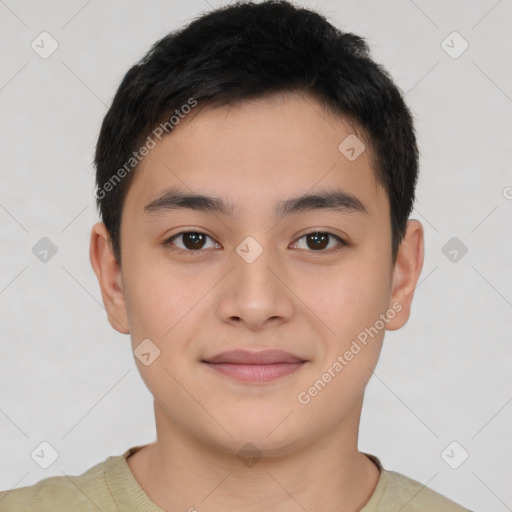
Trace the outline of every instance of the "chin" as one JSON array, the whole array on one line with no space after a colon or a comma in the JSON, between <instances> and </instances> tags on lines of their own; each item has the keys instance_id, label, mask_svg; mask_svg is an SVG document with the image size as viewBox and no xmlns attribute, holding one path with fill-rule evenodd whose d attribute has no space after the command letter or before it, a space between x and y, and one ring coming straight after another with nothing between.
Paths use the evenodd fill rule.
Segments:
<instances>
[{"instance_id":1,"label":"chin","mask_svg":"<svg viewBox=\"0 0 512 512\"><path fill-rule=\"evenodd\" d=\"M302 445L308 443L305 435L297 437L298 432L287 423L288 420L283 421L286 415L281 415L278 419L272 418L271 420L265 419L256 422L248 421L236 421L230 420L228 430L233 437L226 436L222 436L222 439L216 439L217 443L227 450L238 455L240 451L248 450L252 445L255 450L260 452L266 456L273 457L285 455Z\"/></svg>"}]
</instances>

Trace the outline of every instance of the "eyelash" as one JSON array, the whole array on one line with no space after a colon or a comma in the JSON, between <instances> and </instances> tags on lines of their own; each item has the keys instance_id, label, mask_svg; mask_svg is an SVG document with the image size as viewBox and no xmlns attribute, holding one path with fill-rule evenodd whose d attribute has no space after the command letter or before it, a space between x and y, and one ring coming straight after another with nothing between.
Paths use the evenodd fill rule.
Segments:
<instances>
[{"instance_id":1,"label":"eyelash","mask_svg":"<svg viewBox=\"0 0 512 512\"><path fill-rule=\"evenodd\" d=\"M173 240L184 234L201 234L213 240L214 239L207 234L198 230L190 230L186 231L182 231L175 234L165 241L163 243L164 246L172 251L190 254L201 254L205 249L192 250L182 249L172 245ZM307 250L307 252L318 253L326 252L329 253L336 252L348 245L343 239L333 233L315 230L304 234L296 240L298 241L305 237L316 233L329 236L336 239L340 244L337 248L314 250Z\"/></svg>"}]
</instances>

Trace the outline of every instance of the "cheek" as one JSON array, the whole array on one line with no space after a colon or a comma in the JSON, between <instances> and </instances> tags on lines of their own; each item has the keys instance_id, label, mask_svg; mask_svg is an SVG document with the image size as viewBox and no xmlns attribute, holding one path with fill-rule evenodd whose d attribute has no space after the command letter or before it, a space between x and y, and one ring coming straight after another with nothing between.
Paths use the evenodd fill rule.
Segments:
<instances>
[{"instance_id":1,"label":"cheek","mask_svg":"<svg viewBox=\"0 0 512 512\"><path fill-rule=\"evenodd\" d=\"M301 389L302 394L297 396L298 403L308 411L307 418L315 418L322 414L326 422L337 422L341 415L350 413L358 405L365 388L378 361L386 326L379 316L388 310L388 278L379 267L366 264L371 260L360 259L324 281L323 290L317 290L309 296L310 303L319 305L317 313L329 330L325 329L324 346L325 351L318 358L312 368L312 377ZM313 419L310 428L316 428Z\"/></svg>"},{"instance_id":2,"label":"cheek","mask_svg":"<svg viewBox=\"0 0 512 512\"><path fill-rule=\"evenodd\" d=\"M189 327L187 314L198 298L191 292L187 293L191 286L186 286L185 279L165 269L165 265L139 265L133 260L130 272L131 279L127 284L127 306L130 318L130 330L131 342L135 362L142 378L150 392L158 399L163 399L167 396L179 396L180 388L173 377L184 380L176 371L173 362L187 358L185 344L179 341L188 339L183 332Z\"/></svg>"},{"instance_id":3,"label":"cheek","mask_svg":"<svg viewBox=\"0 0 512 512\"><path fill-rule=\"evenodd\" d=\"M363 329L372 325L387 308L390 295L389 277L380 266L370 260L365 260L358 256L354 260L323 276L308 284L308 292L306 302L311 305L315 312L325 325L328 338L335 338L341 342L356 335Z\"/></svg>"},{"instance_id":4,"label":"cheek","mask_svg":"<svg viewBox=\"0 0 512 512\"><path fill-rule=\"evenodd\" d=\"M162 280L149 269L149 265L140 267L129 270L130 274L130 278L127 284L125 297L126 297L130 320L132 341L136 343L139 337L148 338L160 338L163 333L164 325L169 322L168 313L171 308L170 299L170 294L164 292L164 288Z\"/></svg>"},{"instance_id":5,"label":"cheek","mask_svg":"<svg viewBox=\"0 0 512 512\"><path fill-rule=\"evenodd\" d=\"M129 246L126 251L131 255L123 262L124 273L127 277L125 284L125 296L127 308L130 318L131 332L134 344L141 339L148 338L158 340L162 343L167 339L167 335L179 319L185 315L199 298L202 287L194 283L194 276L185 274L167 261L159 251L143 251Z\"/></svg>"}]
</instances>

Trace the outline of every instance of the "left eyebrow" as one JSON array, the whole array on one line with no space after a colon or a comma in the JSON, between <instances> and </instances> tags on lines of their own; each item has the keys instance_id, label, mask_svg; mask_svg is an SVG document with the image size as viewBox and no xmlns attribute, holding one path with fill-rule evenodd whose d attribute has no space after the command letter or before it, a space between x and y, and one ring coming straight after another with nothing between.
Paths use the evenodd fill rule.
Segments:
<instances>
[{"instance_id":1,"label":"left eyebrow","mask_svg":"<svg viewBox=\"0 0 512 512\"><path fill-rule=\"evenodd\" d=\"M275 207L274 211L275 217L283 217L295 213L318 210L330 210L345 213L368 213L363 203L356 196L339 189L322 191L312 194L306 194L280 201ZM179 209L188 209L222 214L233 218L235 206L230 202L218 197L199 194L190 194L174 186L164 194L151 202L144 207L144 214L156 214Z\"/></svg>"},{"instance_id":2,"label":"left eyebrow","mask_svg":"<svg viewBox=\"0 0 512 512\"><path fill-rule=\"evenodd\" d=\"M357 197L342 190L331 190L321 191L314 194L304 195L294 198L287 199L280 202L275 209L275 215L280 217L295 213L308 211L321 210L319 209L336 211L342 213L351 213L356 212L368 214L368 213L363 203Z\"/></svg>"}]
</instances>

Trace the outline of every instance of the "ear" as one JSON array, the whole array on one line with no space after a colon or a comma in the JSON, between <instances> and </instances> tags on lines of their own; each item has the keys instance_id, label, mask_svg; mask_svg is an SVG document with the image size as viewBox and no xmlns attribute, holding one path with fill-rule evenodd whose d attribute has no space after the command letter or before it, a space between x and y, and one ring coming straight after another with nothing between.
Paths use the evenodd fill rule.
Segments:
<instances>
[{"instance_id":1,"label":"ear","mask_svg":"<svg viewBox=\"0 0 512 512\"><path fill-rule=\"evenodd\" d=\"M386 325L386 330L396 330L402 327L409 319L412 300L423 265L424 255L424 236L422 224L416 220L408 220L404 237L399 249L395 263L391 298L390 305L397 304L393 309L398 312Z\"/></svg>"},{"instance_id":2,"label":"ear","mask_svg":"<svg viewBox=\"0 0 512 512\"><path fill-rule=\"evenodd\" d=\"M110 323L114 329L123 334L129 334L129 325L121 272L120 268L116 261L111 247L110 236L104 222L98 222L93 226L90 241L90 249L89 254L91 263L100 285L102 297L108 317Z\"/></svg>"}]
</instances>

